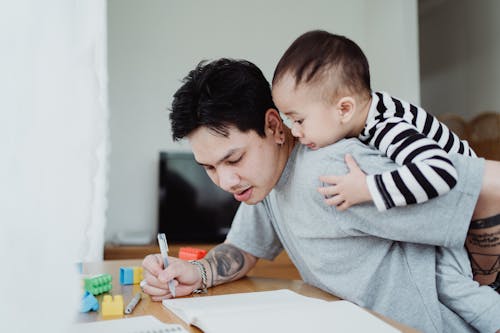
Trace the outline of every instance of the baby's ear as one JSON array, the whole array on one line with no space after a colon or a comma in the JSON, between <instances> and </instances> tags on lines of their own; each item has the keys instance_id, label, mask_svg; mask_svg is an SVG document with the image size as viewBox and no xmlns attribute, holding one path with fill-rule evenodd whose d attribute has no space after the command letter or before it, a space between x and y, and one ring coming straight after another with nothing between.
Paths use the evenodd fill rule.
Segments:
<instances>
[{"instance_id":1,"label":"baby's ear","mask_svg":"<svg viewBox=\"0 0 500 333\"><path fill-rule=\"evenodd\" d=\"M354 98L350 96L347 96L340 98L337 104L337 109L339 113L340 118L342 122L347 122L351 120L353 116L356 109L356 102Z\"/></svg>"}]
</instances>

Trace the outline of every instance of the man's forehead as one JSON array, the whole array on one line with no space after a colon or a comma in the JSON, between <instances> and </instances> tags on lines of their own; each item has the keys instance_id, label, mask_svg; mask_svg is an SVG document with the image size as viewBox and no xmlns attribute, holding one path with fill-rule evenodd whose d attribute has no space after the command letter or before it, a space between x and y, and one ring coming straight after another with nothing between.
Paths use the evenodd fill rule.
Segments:
<instances>
[{"instance_id":1,"label":"man's forehead","mask_svg":"<svg viewBox=\"0 0 500 333\"><path fill-rule=\"evenodd\" d=\"M252 134L242 132L235 128L229 128L227 136L205 127L200 127L187 137L189 141L196 160L199 164L206 164L213 165L219 163L233 154L245 148L252 140Z\"/></svg>"}]
</instances>

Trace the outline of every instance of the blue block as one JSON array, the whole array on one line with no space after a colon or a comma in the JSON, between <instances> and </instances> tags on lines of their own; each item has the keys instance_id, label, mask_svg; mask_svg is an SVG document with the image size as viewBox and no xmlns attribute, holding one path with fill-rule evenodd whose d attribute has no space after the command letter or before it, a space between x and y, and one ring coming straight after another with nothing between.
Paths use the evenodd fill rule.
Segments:
<instances>
[{"instance_id":1,"label":"blue block","mask_svg":"<svg viewBox=\"0 0 500 333\"><path fill-rule=\"evenodd\" d=\"M80 311L81 312L97 311L99 309L99 305L98 301L93 294L87 291L86 291L82 297Z\"/></svg>"},{"instance_id":2,"label":"blue block","mask_svg":"<svg viewBox=\"0 0 500 333\"><path fill-rule=\"evenodd\" d=\"M134 283L134 273L133 268L125 267L121 267L120 270L120 284L125 285L135 284Z\"/></svg>"}]
</instances>

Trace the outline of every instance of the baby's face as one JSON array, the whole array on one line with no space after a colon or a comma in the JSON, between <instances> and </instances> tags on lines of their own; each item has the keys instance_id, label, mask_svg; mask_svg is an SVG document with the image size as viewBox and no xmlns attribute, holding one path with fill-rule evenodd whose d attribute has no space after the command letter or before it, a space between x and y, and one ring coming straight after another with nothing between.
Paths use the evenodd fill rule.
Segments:
<instances>
[{"instance_id":1,"label":"baby's face","mask_svg":"<svg viewBox=\"0 0 500 333\"><path fill-rule=\"evenodd\" d=\"M302 84L296 87L294 78L290 75L286 74L277 84L273 85L272 90L273 100L279 111L283 113L291 122L291 126L292 134L299 139L302 144L306 145L311 149L317 149L335 143L346 136L345 130L340 121L339 111L336 106L325 102L324 98L321 98L321 93L316 91L307 84Z\"/></svg>"}]
</instances>

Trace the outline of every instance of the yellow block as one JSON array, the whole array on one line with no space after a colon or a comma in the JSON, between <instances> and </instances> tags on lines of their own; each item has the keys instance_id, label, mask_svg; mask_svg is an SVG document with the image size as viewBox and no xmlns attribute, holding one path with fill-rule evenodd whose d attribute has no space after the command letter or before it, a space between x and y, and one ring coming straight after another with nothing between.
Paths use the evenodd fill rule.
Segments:
<instances>
[{"instance_id":1,"label":"yellow block","mask_svg":"<svg viewBox=\"0 0 500 333\"><path fill-rule=\"evenodd\" d=\"M133 267L133 280L134 284L139 284L140 282L143 278L143 267Z\"/></svg>"},{"instance_id":2,"label":"yellow block","mask_svg":"<svg viewBox=\"0 0 500 333\"><path fill-rule=\"evenodd\" d=\"M115 295L113 300L113 297L109 295L105 295L103 298L101 306L101 311L102 317L114 317L123 316L124 306L123 299L122 295Z\"/></svg>"}]
</instances>

